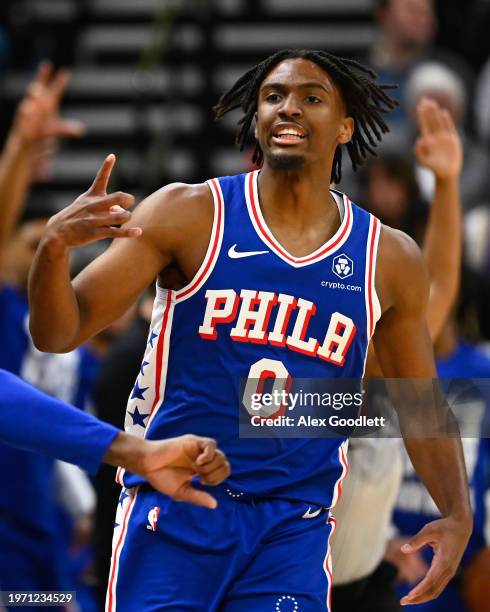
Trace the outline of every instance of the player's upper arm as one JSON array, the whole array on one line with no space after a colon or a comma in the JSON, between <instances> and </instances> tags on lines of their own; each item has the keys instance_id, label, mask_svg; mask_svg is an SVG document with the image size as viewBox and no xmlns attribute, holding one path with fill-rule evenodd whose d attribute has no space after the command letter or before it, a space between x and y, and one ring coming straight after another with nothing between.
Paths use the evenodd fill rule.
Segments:
<instances>
[{"instance_id":1,"label":"player's upper arm","mask_svg":"<svg viewBox=\"0 0 490 612\"><path fill-rule=\"evenodd\" d=\"M76 345L93 335L123 314L142 292L175 257L185 243L192 242L193 233L197 227L203 227L198 218L208 215L212 205L212 196L206 184L198 185L171 184L150 195L135 208L127 227L141 227L143 231L140 237L115 239L106 251L82 271L74 280L73 285L80 309L80 331L76 340Z\"/></svg>"},{"instance_id":2,"label":"player's upper arm","mask_svg":"<svg viewBox=\"0 0 490 612\"><path fill-rule=\"evenodd\" d=\"M380 239L376 279L376 285L382 308L383 315L377 325L373 340L377 356L385 377L432 378L435 374L433 351L427 327L427 309L429 286L427 269L421 253L414 241L402 232L383 226Z\"/></svg>"}]
</instances>

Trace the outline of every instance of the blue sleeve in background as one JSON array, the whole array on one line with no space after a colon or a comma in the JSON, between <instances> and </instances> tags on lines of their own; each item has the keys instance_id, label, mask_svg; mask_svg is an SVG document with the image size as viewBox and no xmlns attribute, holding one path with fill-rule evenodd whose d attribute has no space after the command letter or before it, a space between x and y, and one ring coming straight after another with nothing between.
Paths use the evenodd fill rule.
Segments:
<instances>
[{"instance_id":1,"label":"blue sleeve in background","mask_svg":"<svg viewBox=\"0 0 490 612\"><path fill-rule=\"evenodd\" d=\"M0 370L0 440L12 446L57 458L78 465L93 475L96 472L104 456L119 430L111 425L97 419L91 415L51 397L37 390L10 373Z\"/></svg>"}]
</instances>

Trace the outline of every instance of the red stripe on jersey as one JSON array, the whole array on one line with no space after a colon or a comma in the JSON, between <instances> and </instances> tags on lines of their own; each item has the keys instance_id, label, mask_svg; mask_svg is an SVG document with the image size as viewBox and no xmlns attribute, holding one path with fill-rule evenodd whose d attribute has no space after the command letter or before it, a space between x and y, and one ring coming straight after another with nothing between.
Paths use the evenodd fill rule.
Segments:
<instances>
[{"instance_id":1,"label":"red stripe on jersey","mask_svg":"<svg viewBox=\"0 0 490 612\"><path fill-rule=\"evenodd\" d=\"M332 515L328 519L328 523L332 526L331 531L328 537L327 544L327 554L325 558L324 565L324 570L328 576L328 580L327 603L328 612L331 612L332 608L332 595L333 577L329 567L330 549L330 541L333 534L336 528L336 520Z\"/></svg>"},{"instance_id":2,"label":"red stripe on jersey","mask_svg":"<svg viewBox=\"0 0 490 612\"><path fill-rule=\"evenodd\" d=\"M292 263L308 263L323 257L337 246L343 239L349 230L351 218L351 208L350 201L347 197L346 215L345 224L341 233L333 243L327 245L323 250L316 254L302 257L294 257L288 254L281 246L270 232L267 227L262 224L257 208L257 204L255 200L253 187L254 173L249 174L248 185L251 205L254 219L263 236L268 243L281 253L282 256Z\"/></svg>"},{"instance_id":3,"label":"red stripe on jersey","mask_svg":"<svg viewBox=\"0 0 490 612\"><path fill-rule=\"evenodd\" d=\"M372 335L374 330L373 315L373 303L372 288L373 284L374 252L374 244L375 244L379 220L375 217L373 217L372 231L370 244L369 247L368 270L368 298L369 318L369 322L368 337L370 338Z\"/></svg>"},{"instance_id":4,"label":"red stripe on jersey","mask_svg":"<svg viewBox=\"0 0 490 612\"><path fill-rule=\"evenodd\" d=\"M177 293L177 298L180 300L193 291L202 281L205 277L211 265L214 261L216 256L221 232L221 228L223 221L223 202L220 189L217 184L217 179L213 179L209 182L213 185L215 194L218 200L218 206L216 227L211 252L204 268L197 278L181 293Z\"/></svg>"},{"instance_id":5,"label":"red stripe on jersey","mask_svg":"<svg viewBox=\"0 0 490 612\"><path fill-rule=\"evenodd\" d=\"M336 484L336 503L338 503L341 497L342 493L342 483L344 479L348 474L349 469L343 446L342 444L339 448L341 456L341 462L343 467L342 474Z\"/></svg>"},{"instance_id":6,"label":"red stripe on jersey","mask_svg":"<svg viewBox=\"0 0 490 612\"><path fill-rule=\"evenodd\" d=\"M119 563L119 557L123 541L126 535L129 515L136 499L136 492L135 490L130 502L129 502L123 519L123 523L120 535L113 554L112 564L108 589L107 612L113 612L115 609L114 605L116 600L113 596L113 589L116 573L116 569Z\"/></svg>"},{"instance_id":7,"label":"red stripe on jersey","mask_svg":"<svg viewBox=\"0 0 490 612\"><path fill-rule=\"evenodd\" d=\"M122 480L123 473L123 469L122 467L118 467L117 469L116 478L115 477L116 483L117 483L122 486L124 484Z\"/></svg>"}]
</instances>

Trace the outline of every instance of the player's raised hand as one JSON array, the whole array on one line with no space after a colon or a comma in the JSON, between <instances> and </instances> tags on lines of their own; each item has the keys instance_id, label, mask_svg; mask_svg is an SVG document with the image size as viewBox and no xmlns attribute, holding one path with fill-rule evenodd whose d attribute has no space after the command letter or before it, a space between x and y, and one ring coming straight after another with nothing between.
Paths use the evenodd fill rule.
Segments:
<instances>
[{"instance_id":1,"label":"player's raised hand","mask_svg":"<svg viewBox=\"0 0 490 612\"><path fill-rule=\"evenodd\" d=\"M401 549L404 554L413 554L428 545L434 550L434 556L430 568L425 576L401 601L401 605L414 605L429 601L439 596L451 578L455 575L468 541L470 533L463 522L451 517L429 522L422 530L410 539Z\"/></svg>"},{"instance_id":2,"label":"player's raised hand","mask_svg":"<svg viewBox=\"0 0 490 612\"><path fill-rule=\"evenodd\" d=\"M83 135L84 127L80 122L61 118L59 111L63 96L70 79L70 73L66 70L54 71L52 64L45 60L39 66L36 76L27 89L25 96L18 105L14 120L13 128L16 134L25 144L36 143L48 139L57 139L63 137L77 137Z\"/></svg>"},{"instance_id":3,"label":"player's raised hand","mask_svg":"<svg viewBox=\"0 0 490 612\"><path fill-rule=\"evenodd\" d=\"M433 171L438 179L456 178L460 175L463 161L463 154L462 145L453 121L449 112L441 108L436 101L428 98L423 98L417 106L417 118L420 134L416 142L414 149L416 157L419 163Z\"/></svg>"},{"instance_id":4,"label":"player's raised hand","mask_svg":"<svg viewBox=\"0 0 490 612\"><path fill-rule=\"evenodd\" d=\"M71 204L50 219L46 231L46 239L67 248L84 245L95 241L107 238L129 238L141 236L142 229L137 227L127 228L114 226L122 225L130 220L131 214L128 210L134 203L134 197L127 193L117 191L107 195L107 187L116 159L114 155L110 154L105 159L88 191L82 194Z\"/></svg>"},{"instance_id":5,"label":"player's raised hand","mask_svg":"<svg viewBox=\"0 0 490 612\"><path fill-rule=\"evenodd\" d=\"M201 483L209 485L216 485L222 482L230 473L230 466L223 452L217 449L216 440L192 435L185 435L180 437L159 441L145 441L144 451L141 457L141 464L135 470L146 478L151 485L156 489L179 501L183 501L213 509L217 506L217 502L209 493L192 487L191 481L196 476L200 476Z\"/></svg>"}]
</instances>

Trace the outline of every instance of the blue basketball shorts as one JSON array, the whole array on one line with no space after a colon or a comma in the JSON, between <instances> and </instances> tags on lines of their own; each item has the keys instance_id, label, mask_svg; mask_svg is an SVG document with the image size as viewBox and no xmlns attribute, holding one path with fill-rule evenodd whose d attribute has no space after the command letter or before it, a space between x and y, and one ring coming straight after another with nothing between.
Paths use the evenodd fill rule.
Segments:
<instances>
[{"instance_id":1,"label":"blue basketball shorts","mask_svg":"<svg viewBox=\"0 0 490 612\"><path fill-rule=\"evenodd\" d=\"M106 612L194 611L199 612L267 612L310 612L330 609L331 572L330 541L334 523L327 510L296 501L252 497L229 489L225 483L209 490L218 499L218 509L211 510L174 501L148 487L139 487L122 491L118 506L113 542L113 550L106 606Z\"/></svg>"}]
</instances>

